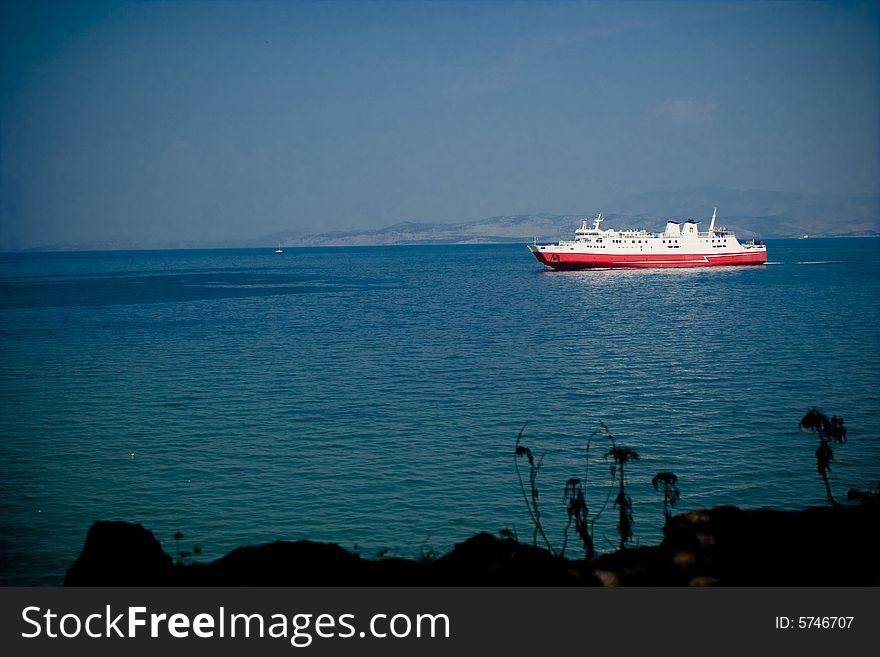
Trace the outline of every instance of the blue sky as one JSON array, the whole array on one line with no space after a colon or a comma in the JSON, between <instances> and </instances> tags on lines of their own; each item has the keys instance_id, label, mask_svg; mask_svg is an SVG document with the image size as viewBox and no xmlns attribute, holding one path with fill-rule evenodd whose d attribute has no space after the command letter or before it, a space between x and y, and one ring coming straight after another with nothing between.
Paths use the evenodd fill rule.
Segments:
<instances>
[{"instance_id":1,"label":"blue sky","mask_svg":"<svg viewBox=\"0 0 880 657\"><path fill-rule=\"evenodd\" d=\"M653 190L703 185L802 192L877 194L880 177L880 11L877 3L643 3L274 2L4 3L0 31L0 249L95 240L220 240L250 238L289 228L316 231L382 226L401 221L464 221L488 216L534 212L590 213L621 196Z\"/></svg>"}]
</instances>

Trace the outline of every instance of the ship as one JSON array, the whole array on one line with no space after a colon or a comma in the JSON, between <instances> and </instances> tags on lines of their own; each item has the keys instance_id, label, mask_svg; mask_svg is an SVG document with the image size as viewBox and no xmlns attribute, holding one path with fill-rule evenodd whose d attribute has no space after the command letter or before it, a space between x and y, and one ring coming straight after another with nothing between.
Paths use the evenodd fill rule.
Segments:
<instances>
[{"instance_id":1,"label":"ship","mask_svg":"<svg viewBox=\"0 0 880 657\"><path fill-rule=\"evenodd\" d=\"M717 208L714 209L708 231L699 231L699 222L694 220L681 222L669 220L663 232L655 233L640 229L615 230L599 228L604 219L601 212L590 227L584 218L573 240L564 240L554 244L540 245L536 243L528 246L535 258L544 265L556 270L604 268L693 267L759 265L766 263L766 245L753 239L740 244L733 232L723 227L716 227Z\"/></svg>"}]
</instances>

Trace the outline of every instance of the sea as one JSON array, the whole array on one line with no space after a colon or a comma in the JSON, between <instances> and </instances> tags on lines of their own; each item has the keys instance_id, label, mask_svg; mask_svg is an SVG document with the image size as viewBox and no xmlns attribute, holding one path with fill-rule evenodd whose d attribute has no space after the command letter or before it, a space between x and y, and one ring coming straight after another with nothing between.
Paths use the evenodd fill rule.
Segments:
<instances>
[{"instance_id":1,"label":"sea","mask_svg":"<svg viewBox=\"0 0 880 657\"><path fill-rule=\"evenodd\" d=\"M81 550L89 526L100 519L138 522L155 534L169 555L208 562L242 545L301 539L334 542L366 558L396 556L431 559L476 533L508 530L525 542L533 541L527 462L514 456L517 437L535 454L541 522L556 551L563 545L567 515L563 491L572 476L583 480L596 546L601 553L617 549L616 484L606 455L612 444L636 450L640 458L625 465L626 493L633 501L634 546L662 540L663 494L651 485L654 474L673 471L681 494L674 513L719 505L796 509L828 503L815 464L816 436L798 430L799 420L811 406L845 418L849 441L834 447L831 490L843 502L850 488L866 489L880 479L880 238L811 239L769 240L766 266L668 270L555 272L541 268L523 244L260 249L31 253L0 254L0 581L4 585L59 585ZM566 555L583 555L572 530Z\"/></svg>"}]
</instances>

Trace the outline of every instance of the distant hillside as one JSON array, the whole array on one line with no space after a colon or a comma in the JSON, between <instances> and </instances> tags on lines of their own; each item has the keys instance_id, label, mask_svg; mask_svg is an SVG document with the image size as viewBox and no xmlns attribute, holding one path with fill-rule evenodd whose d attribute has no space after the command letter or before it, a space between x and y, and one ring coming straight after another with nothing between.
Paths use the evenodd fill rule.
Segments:
<instances>
[{"instance_id":1,"label":"distant hillside","mask_svg":"<svg viewBox=\"0 0 880 657\"><path fill-rule=\"evenodd\" d=\"M708 223L713 207L719 207L718 223L737 232L742 238L769 237L874 235L880 234L880 195L863 197L704 187L641 194L616 200L603 209L606 222L602 227L661 229L669 217L681 220L691 218ZM263 245L278 242L300 246L528 242L536 238L540 241L554 241L571 237L583 218L591 219L596 215L554 215L542 213L492 217L471 222L451 223L400 223L380 229L344 232L340 231L308 235L280 233L262 238Z\"/></svg>"},{"instance_id":2,"label":"distant hillside","mask_svg":"<svg viewBox=\"0 0 880 657\"><path fill-rule=\"evenodd\" d=\"M832 194L805 194L759 190L740 190L717 187L701 187L644 193L616 200L611 206L617 212L632 215L647 213L662 217L672 216L705 217L710 215L713 207L719 207L719 221L745 236L788 237L803 234L834 236L860 234L877 234L880 230L880 196L851 196Z\"/></svg>"},{"instance_id":3,"label":"distant hillside","mask_svg":"<svg viewBox=\"0 0 880 657\"><path fill-rule=\"evenodd\" d=\"M739 190L716 187L701 187L645 193L623 198L584 214L557 215L542 213L491 217L475 221L454 223L426 223L404 222L382 228L307 234L300 230L285 230L247 240L207 242L97 242L44 246L34 250L74 250L265 247L280 243L286 246L339 246L461 243L526 243L537 239L544 242L570 238L583 218L593 219L601 209L606 220L602 228L642 228L661 231L667 219L693 219L707 223L714 207L718 207L718 225L734 230L740 238L794 237L806 234L813 236L845 236L880 235L880 196L850 196L826 194L803 194L762 190Z\"/></svg>"},{"instance_id":4,"label":"distant hillside","mask_svg":"<svg viewBox=\"0 0 880 657\"><path fill-rule=\"evenodd\" d=\"M344 232L340 231L298 236L291 238L282 232L262 239L263 243L271 243L272 239L291 245L306 246L327 246L414 244L530 242L535 239L557 239L571 234L584 215L561 215L535 214L497 217L493 217L471 222L453 223L425 223L405 222L378 229Z\"/></svg>"}]
</instances>

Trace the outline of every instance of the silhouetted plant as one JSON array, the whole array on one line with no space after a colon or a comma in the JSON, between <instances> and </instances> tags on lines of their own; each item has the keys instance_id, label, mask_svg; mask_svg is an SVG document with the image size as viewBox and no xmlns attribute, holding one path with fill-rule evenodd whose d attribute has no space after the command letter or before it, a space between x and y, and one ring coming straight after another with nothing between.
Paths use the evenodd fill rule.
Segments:
<instances>
[{"instance_id":1,"label":"silhouetted plant","mask_svg":"<svg viewBox=\"0 0 880 657\"><path fill-rule=\"evenodd\" d=\"M179 531L172 536L175 541L176 545L177 559L177 563L180 564L182 563L182 555L180 547L180 541L184 538L184 534Z\"/></svg>"},{"instance_id":2,"label":"silhouetted plant","mask_svg":"<svg viewBox=\"0 0 880 657\"><path fill-rule=\"evenodd\" d=\"M564 540L560 556L564 556L568 540L569 529L574 522L576 532L581 539L586 559L592 559L595 555L594 546L587 522L588 512L582 481L578 478L570 478L566 484L564 491L564 498L566 502L568 520L564 532Z\"/></svg>"},{"instance_id":3,"label":"silhouetted plant","mask_svg":"<svg viewBox=\"0 0 880 657\"><path fill-rule=\"evenodd\" d=\"M523 427L517 436L515 448L515 466L520 488L530 514L534 528L533 537L533 544L537 546L537 538L540 533L550 553L557 554L546 535L541 522L539 503L539 491L536 482L543 458L536 460L531 450L521 442L522 437L525 427ZM525 457L529 465L529 492L527 495L519 465L519 457Z\"/></svg>"},{"instance_id":4,"label":"silhouetted plant","mask_svg":"<svg viewBox=\"0 0 880 657\"><path fill-rule=\"evenodd\" d=\"M610 483L607 495L598 513L588 522L589 507L586 502L586 487L588 482L590 461L589 457L593 439L600 433L600 429L595 429L587 438L584 454L584 474L582 479L574 477L569 479L564 489L564 499L568 516L568 520L564 532L564 541L560 556L564 556L568 540L568 532L573 522L576 531L581 540L586 559L591 559L595 557L595 550L593 538L595 521L601 516L607 506L614 484L613 477ZM605 423L599 420L601 430L611 443L612 447L616 444L614 437Z\"/></svg>"},{"instance_id":5,"label":"silhouetted plant","mask_svg":"<svg viewBox=\"0 0 880 657\"><path fill-rule=\"evenodd\" d=\"M846 431L843 418L834 415L829 419L826 415L814 407L808 410L799 423L799 429L811 431L817 434L820 441L816 451L817 469L824 483L828 500L834 506L839 506L832 494L828 475L830 471L830 464L834 456L832 443L842 444L846 442Z\"/></svg>"},{"instance_id":6,"label":"silhouetted plant","mask_svg":"<svg viewBox=\"0 0 880 657\"><path fill-rule=\"evenodd\" d=\"M620 508L619 528L622 537L621 547L632 537L632 505L625 493L624 463L640 458L634 450L617 447L614 436L603 422L599 421L601 428L592 432L586 442L584 476L570 478L565 485L563 493L568 519L564 529L562 549L557 552L547 536L542 523L539 502L540 493L537 486L537 478L544 458L536 458L531 449L521 442L525 427L517 435L515 450L515 466L521 492L532 521L533 529L533 544L537 546L539 534L550 552L557 556L565 556L570 530L573 524L583 547L586 559L595 558L594 533L594 524L608 505L615 487L616 473L620 469L619 493L614 504ZM586 498L591 442L602 430L612 446L605 457L613 456L615 460L611 467L611 479L607 495L598 513L590 518ZM519 458L525 458L529 466L529 485L527 490L519 463Z\"/></svg>"},{"instance_id":7,"label":"silhouetted plant","mask_svg":"<svg viewBox=\"0 0 880 657\"><path fill-rule=\"evenodd\" d=\"M590 532L591 536L595 536L595 523L604 513L611 499L611 495L613 494L615 481L614 476L614 471L612 468L612 477L604 500L600 508L590 521ZM609 441L612 448L616 446L616 440L609 428L602 420L597 420L602 432ZM589 461L589 453L592 440L600 433L600 429L596 429L591 434L587 442L586 455L586 463L584 481L587 481Z\"/></svg>"},{"instance_id":8,"label":"silhouetted plant","mask_svg":"<svg viewBox=\"0 0 880 657\"><path fill-rule=\"evenodd\" d=\"M202 553L202 547L196 543L191 550L181 550L180 541L184 538L184 534L179 531L173 535L176 545L176 551L177 555L176 562L177 565L186 565L187 561L191 558L198 556Z\"/></svg>"},{"instance_id":9,"label":"silhouetted plant","mask_svg":"<svg viewBox=\"0 0 880 657\"><path fill-rule=\"evenodd\" d=\"M668 521L670 514L669 507L674 506L680 499L680 493L677 485L678 477L673 472L667 471L660 471L652 478L652 486L658 491L661 484L663 486L664 498L664 516Z\"/></svg>"},{"instance_id":10,"label":"silhouetted plant","mask_svg":"<svg viewBox=\"0 0 880 657\"><path fill-rule=\"evenodd\" d=\"M423 545L416 560L419 564L427 564L436 561L440 556L438 552L432 548L429 548Z\"/></svg>"},{"instance_id":11,"label":"silhouetted plant","mask_svg":"<svg viewBox=\"0 0 880 657\"><path fill-rule=\"evenodd\" d=\"M627 462L639 460L639 456L636 451L626 447L619 447L615 445L605 454L605 458L612 457L611 472L613 478L618 468L620 469L619 490L615 503L619 510L619 517L618 528L620 536L620 549L624 549L627 543L632 537L633 520L631 499L625 494L625 466Z\"/></svg>"},{"instance_id":12,"label":"silhouetted plant","mask_svg":"<svg viewBox=\"0 0 880 657\"><path fill-rule=\"evenodd\" d=\"M518 537L515 531L508 528L501 528L498 533L500 539L504 541L513 542L518 542Z\"/></svg>"}]
</instances>

